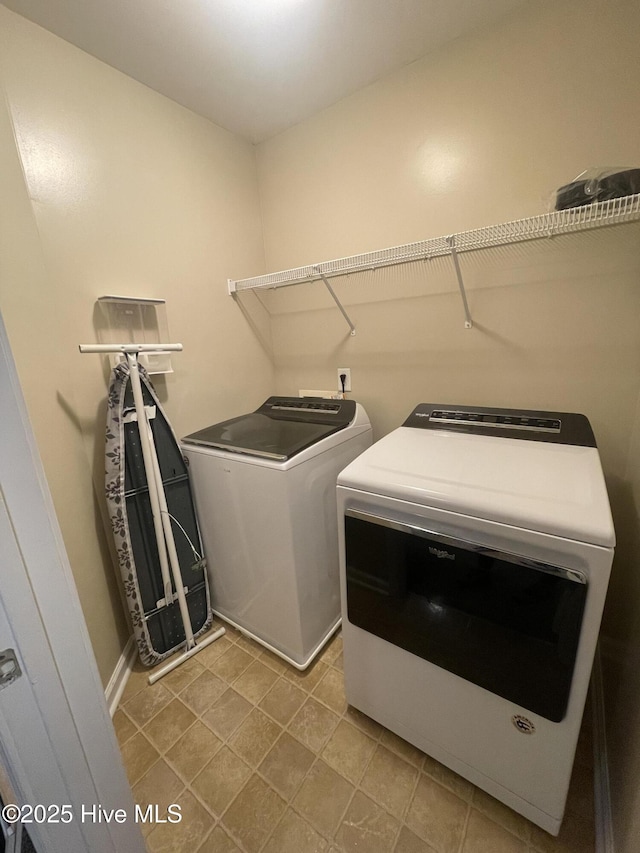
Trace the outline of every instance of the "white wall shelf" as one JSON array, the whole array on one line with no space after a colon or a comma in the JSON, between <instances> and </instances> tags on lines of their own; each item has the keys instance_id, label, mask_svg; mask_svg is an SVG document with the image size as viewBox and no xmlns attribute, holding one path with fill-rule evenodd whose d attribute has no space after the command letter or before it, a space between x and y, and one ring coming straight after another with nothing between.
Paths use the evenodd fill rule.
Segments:
<instances>
[{"instance_id":1,"label":"white wall shelf","mask_svg":"<svg viewBox=\"0 0 640 853\"><path fill-rule=\"evenodd\" d=\"M452 257L464 307L466 328L472 328L458 257L459 253L506 245L636 221L640 221L640 193L615 199L540 215L389 248L240 280L228 280L229 295L235 295L246 290L271 289L321 280L326 285L354 334L355 329L328 282L329 278L448 255Z\"/></svg>"},{"instance_id":2,"label":"white wall shelf","mask_svg":"<svg viewBox=\"0 0 640 853\"><path fill-rule=\"evenodd\" d=\"M102 318L97 331L100 344L109 345L124 341L128 344L138 343L145 344L153 344L170 339L169 335L165 300L158 298L106 295L97 299ZM150 374L173 373L170 352L147 347L140 353L140 362ZM110 358L111 367L126 359L123 349L101 350L111 353Z\"/></svg>"}]
</instances>

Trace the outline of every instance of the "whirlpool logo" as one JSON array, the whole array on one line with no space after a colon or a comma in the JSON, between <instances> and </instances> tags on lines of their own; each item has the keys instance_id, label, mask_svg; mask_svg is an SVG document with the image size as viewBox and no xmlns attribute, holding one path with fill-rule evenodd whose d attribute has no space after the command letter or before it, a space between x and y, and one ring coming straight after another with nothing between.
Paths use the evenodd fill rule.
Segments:
<instances>
[{"instance_id":1,"label":"whirlpool logo","mask_svg":"<svg viewBox=\"0 0 640 853\"><path fill-rule=\"evenodd\" d=\"M429 553L435 556L439 559L444 559L455 560L455 555L445 550L440 549L430 546L428 549Z\"/></svg>"},{"instance_id":2,"label":"whirlpool logo","mask_svg":"<svg viewBox=\"0 0 640 853\"><path fill-rule=\"evenodd\" d=\"M512 723L520 733L530 735L535 734L536 728L533 722L529 719L520 715L513 715L511 719Z\"/></svg>"}]
</instances>

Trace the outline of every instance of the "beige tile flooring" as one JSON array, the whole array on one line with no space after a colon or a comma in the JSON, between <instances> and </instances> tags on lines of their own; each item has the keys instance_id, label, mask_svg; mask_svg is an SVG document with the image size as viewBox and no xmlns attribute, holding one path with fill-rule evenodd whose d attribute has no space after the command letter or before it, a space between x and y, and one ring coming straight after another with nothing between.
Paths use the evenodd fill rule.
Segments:
<instances>
[{"instance_id":1,"label":"beige tile flooring","mask_svg":"<svg viewBox=\"0 0 640 853\"><path fill-rule=\"evenodd\" d=\"M229 627L226 635L151 687L147 683L148 669L134 668L113 721L135 798L139 805L158 804L163 811L171 802L181 805L182 822L145 826L149 853L322 853L526 853L591 853L594 849L591 741L587 713L581 736L564 824L559 839L553 838L460 777L346 704L343 687L341 636L335 637L312 667L302 674L235 630Z\"/></svg>"}]
</instances>

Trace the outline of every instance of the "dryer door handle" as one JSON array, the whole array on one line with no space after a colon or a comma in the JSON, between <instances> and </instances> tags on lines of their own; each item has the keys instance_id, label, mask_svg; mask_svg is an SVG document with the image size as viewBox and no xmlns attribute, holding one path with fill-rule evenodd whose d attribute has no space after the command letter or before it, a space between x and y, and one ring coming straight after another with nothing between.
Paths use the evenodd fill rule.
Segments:
<instances>
[{"instance_id":1,"label":"dryer door handle","mask_svg":"<svg viewBox=\"0 0 640 853\"><path fill-rule=\"evenodd\" d=\"M523 567L560 577L576 583L587 584L586 575L576 570L539 561L510 552L498 551L480 544L456 538L412 524L395 520L354 509L345 509L345 515L359 520L396 530L430 540L442 545L458 548L491 558L505 561Z\"/></svg>"}]
</instances>

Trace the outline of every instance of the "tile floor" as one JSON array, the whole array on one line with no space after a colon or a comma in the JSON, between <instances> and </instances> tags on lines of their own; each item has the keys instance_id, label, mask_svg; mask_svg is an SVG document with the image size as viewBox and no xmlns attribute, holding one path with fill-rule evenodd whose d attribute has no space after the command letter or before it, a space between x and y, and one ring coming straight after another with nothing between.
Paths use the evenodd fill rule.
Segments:
<instances>
[{"instance_id":1,"label":"tile floor","mask_svg":"<svg viewBox=\"0 0 640 853\"><path fill-rule=\"evenodd\" d=\"M586 713L561 837L555 839L373 721L346 705L343 688L341 636L335 637L312 667L302 674L232 628L224 636L153 686L147 685L148 670L135 666L113 721L136 802L142 805L179 803L183 817L182 823L145 826L147 846L150 853L350 853L589 853L594 850L591 737Z\"/></svg>"}]
</instances>

